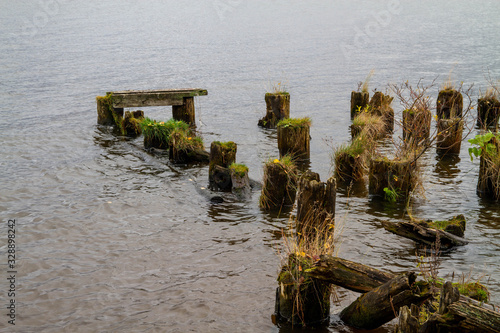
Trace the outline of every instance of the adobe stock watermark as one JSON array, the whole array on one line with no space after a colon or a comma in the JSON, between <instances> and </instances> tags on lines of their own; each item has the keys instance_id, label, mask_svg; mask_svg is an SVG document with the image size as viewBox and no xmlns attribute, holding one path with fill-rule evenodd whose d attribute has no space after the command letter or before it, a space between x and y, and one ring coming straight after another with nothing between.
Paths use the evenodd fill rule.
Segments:
<instances>
[{"instance_id":1,"label":"adobe stock watermark","mask_svg":"<svg viewBox=\"0 0 500 333\"><path fill-rule=\"evenodd\" d=\"M372 14L372 19L366 23L363 29L361 29L357 26L354 27L355 35L352 44L346 44L342 43L340 47L345 59L349 61L354 53L370 43L370 38L373 38L380 34L381 30L389 26L392 21L394 15L399 15L401 11L400 4L400 0L392 0L387 3L387 8Z\"/></svg>"},{"instance_id":2,"label":"adobe stock watermark","mask_svg":"<svg viewBox=\"0 0 500 333\"><path fill-rule=\"evenodd\" d=\"M213 2L213 4L214 8L220 20L223 21L227 16L238 8L243 2L243 0L217 0Z\"/></svg>"},{"instance_id":3,"label":"adobe stock watermark","mask_svg":"<svg viewBox=\"0 0 500 333\"><path fill-rule=\"evenodd\" d=\"M23 18L23 24L21 30L20 36L27 39L35 37L39 32L42 29L50 22L50 20L60 13L61 6L71 2L71 0L39 0L37 8L31 19Z\"/></svg>"}]
</instances>

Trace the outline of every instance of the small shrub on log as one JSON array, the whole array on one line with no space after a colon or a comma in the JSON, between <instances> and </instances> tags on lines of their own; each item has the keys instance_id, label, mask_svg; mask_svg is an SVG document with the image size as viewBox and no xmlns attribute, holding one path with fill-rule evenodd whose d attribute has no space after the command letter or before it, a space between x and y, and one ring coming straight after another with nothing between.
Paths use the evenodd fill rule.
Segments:
<instances>
[{"instance_id":1,"label":"small shrub on log","mask_svg":"<svg viewBox=\"0 0 500 333\"><path fill-rule=\"evenodd\" d=\"M311 124L311 119L306 117L304 118L291 118L280 120L277 125L278 143L278 148L280 153L280 157L284 156L288 154L298 159L308 159L310 155L310 137L309 133Z\"/></svg>"},{"instance_id":2,"label":"small shrub on log","mask_svg":"<svg viewBox=\"0 0 500 333\"><path fill-rule=\"evenodd\" d=\"M263 185L259 202L259 206L263 209L273 211L279 211L285 206L290 206L295 202L297 178L297 167L290 155L286 155L279 160L277 159L267 161L264 165L264 170Z\"/></svg>"},{"instance_id":3,"label":"small shrub on log","mask_svg":"<svg viewBox=\"0 0 500 333\"><path fill-rule=\"evenodd\" d=\"M500 133L495 134L490 131L486 133L478 135L474 138L469 140L473 147L469 148L469 153L472 161L474 156L480 158L480 165L478 182L477 187L477 192L479 196L496 200L500 200Z\"/></svg>"}]
</instances>

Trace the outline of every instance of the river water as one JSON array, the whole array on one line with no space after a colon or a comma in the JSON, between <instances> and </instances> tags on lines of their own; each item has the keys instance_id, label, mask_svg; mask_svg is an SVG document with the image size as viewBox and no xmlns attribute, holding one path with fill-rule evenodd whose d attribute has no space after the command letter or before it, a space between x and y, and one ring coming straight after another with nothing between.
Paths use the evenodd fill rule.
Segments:
<instances>
[{"instance_id":1,"label":"river water","mask_svg":"<svg viewBox=\"0 0 500 333\"><path fill-rule=\"evenodd\" d=\"M278 155L275 131L257 128L257 122L265 113L264 93L280 82L291 93L291 116L312 118L311 167L324 180L330 176L332 147L348 140L350 92L374 69L370 89L386 90L386 84L438 80L430 95L437 96L438 87L450 76L455 82L474 83L473 100L487 85L486 75L500 78L499 1L392 1L251 1L86 1L0 2L0 128L1 176L0 206L2 225L1 332L290 332L271 323L277 275L280 268L281 230L287 226L288 216L269 215L258 208L258 190L247 200L239 201L230 197L222 204L211 203L202 193L208 182L208 167L171 165L166 157L151 155L143 149L142 138L128 139L116 135L110 128L97 126L95 97L114 90L199 87L208 90L208 95L195 99L198 127L208 148L211 140L234 141L238 144L237 161L249 166L251 179L262 180L262 162ZM458 159L440 160L431 148L422 159L424 195L413 200L413 214L419 218L442 219L461 213L467 217L466 237L471 243L441 256L440 276L479 279L490 289L492 301L500 303L500 210L497 204L478 198L475 193L479 164L468 157L466 140ZM403 220L404 208L369 198L365 183L351 194L339 187L337 199L338 256L394 272L416 268L415 251L419 248L411 241L385 232L379 222ZM7 220L16 219L15 297L7 297ZM357 297L356 293L338 290L339 304L332 304L330 332L354 332L339 323L335 314ZM171 115L170 107L144 109L147 116L166 121ZM8 323L6 306L14 298L16 306L15 326ZM386 332L392 328L390 323L377 331ZM398 115L402 108L398 102L393 103Z\"/></svg>"}]
</instances>

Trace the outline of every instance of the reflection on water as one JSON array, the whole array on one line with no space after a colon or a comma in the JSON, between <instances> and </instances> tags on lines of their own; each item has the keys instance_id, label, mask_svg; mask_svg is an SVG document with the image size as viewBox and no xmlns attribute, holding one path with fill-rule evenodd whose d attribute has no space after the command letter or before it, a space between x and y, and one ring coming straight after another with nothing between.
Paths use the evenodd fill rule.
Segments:
<instances>
[{"instance_id":1,"label":"reflection on water","mask_svg":"<svg viewBox=\"0 0 500 333\"><path fill-rule=\"evenodd\" d=\"M460 173L459 164L461 162L461 158L456 155L448 155L442 156L436 155L435 159L436 161L434 171L438 177L447 179L454 178Z\"/></svg>"}]
</instances>

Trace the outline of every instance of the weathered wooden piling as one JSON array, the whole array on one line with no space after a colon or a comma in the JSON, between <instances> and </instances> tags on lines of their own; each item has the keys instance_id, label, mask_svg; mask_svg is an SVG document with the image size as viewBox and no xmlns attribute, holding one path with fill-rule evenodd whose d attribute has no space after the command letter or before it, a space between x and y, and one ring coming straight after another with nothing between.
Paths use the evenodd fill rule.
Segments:
<instances>
[{"instance_id":1,"label":"weathered wooden piling","mask_svg":"<svg viewBox=\"0 0 500 333\"><path fill-rule=\"evenodd\" d=\"M420 146L425 143L428 139L430 135L430 130L432 115L430 110L426 109L418 109L414 108L412 109L407 109L403 111L403 138L405 142L408 146Z\"/></svg>"},{"instance_id":2,"label":"weathered wooden piling","mask_svg":"<svg viewBox=\"0 0 500 333\"><path fill-rule=\"evenodd\" d=\"M280 120L289 118L290 114L290 94L287 92L277 92L273 93L266 93L265 97L266 107L266 114L263 118L259 120L258 125L267 128L276 128L276 126Z\"/></svg>"},{"instance_id":3,"label":"weathered wooden piling","mask_svg":"<svg viewBox=\"0 0 500 333\"><path fill-rule=\"evenodd\" d=\"M494 96L490 96L486 97L480 98L478 100L477 112L478 110L477 126L484 128L488 128L492 127L494 128L498 126L500 115L500 101Z\"/></svg>"},{"instance_id":4,"label":"weathered wooden piling","mask_svg":"<svg viewBox=\"0 0 500 333\"><path fill-rule=\"evenodd\" d=\"M352 91L351 94L351 121L357 115L365 110L369 103L369 93L366 91Z\"/></svg>"},{"instance_id":5,"label":"weathered wooden piling","mask_svg":"<svg viewBox=\"0 0 500 333\"><path fill-rule=\"evenodd\" d=\"M124 108L114 108L113 105L112 93L107 93L106 96L100 96L96 97L98 118L97 120L98 124L103 125L118 125L119 122L120 124L123 117Z\"/></svg>"},{"instance_id":6,"label":"weathered wooden piling","mask_svg":"<svg viewBox=\"0 0 500 333\"><path fill-rule=\"evenodd\" d=\"M134 137L134 136L138 136L142 133L141 124L142 120L144 120L144 112L140 110L136 110L138 111L129 112L131 111L126 111L123 120L123 129L126 135Z\"/></svg>"},{"instance_id":7,"label":"weathered wooden piling","mask_svg":"<svg viewBox=\"0 0 500 333\"><path fill-rule=\"evenodd\" d=\"M212 190L229 191L232 189L231 174L229 168L230 165L235 162L236 158L237 144L231 141L225 142L215 141L211 143L210 151L209 178L209 186Z\"/></svg>"},{"instance_id":8,"label":"weathered wooden piling","mask_svg":"<svg viewBox=\"0 0 500 333\"><path fill-rule=\"evenodd\" d=\"M385 124L385 133L392 133L394 129L394 111L391 106L393 99L393 97L386 95L381 92L376 91L370 100L369 105L369 112L374 115L381 116Z\"/></svg>"},{"instance_id":9,"label":"weathered wooden piling","mask_svg":"<svg viewBox=\"0 0 500 333\"><path fill-rule=\"evenodd\" d=\"M401 199L407 198L410 193L415 187L417 183L417 162L410 159L397 159L391 160L385 157L379 157L370 159L369 176L369 193L371 194L383 196L387 198L388 194L392 196L392 201L397 201Z\"/></svg>"},{"instance_id":10,"label":"weathered wooden piling","mask_svg":"<svg viewBox=\"0 0 500 333\"><path fill-rule=\"evenodd\" d=\"M360 180L364 176L366 168L366 163L368 156L367 152L373 145L373 140L369 139L364 133L355 137L350 143L342 145L334 151L334 158L335 166L334 175L337 181L343 183L349 183Z\"/></svg>"},{"instance_id":11,"label":"weathered wooden piling","mask_svg":"<svg viewBox=\"0 0 500 333\"><path fill-rule=\"evenodd\" d=\"M309 277L305 271L313 266L313 260L309 257L298 254L290 254L289 259L287 264L283 266L278 278L279 285L276 291L275 313L279 320L288 322L295 326L303 326L307 327L323 325L328 323L330 311L330 299L331 291L329 283Z\"/></svg>"},{"instance_id":12,"label":"weathered wooden piling","mask_svg":"<svg viewBox=\"0 0 500 333\"><path fill-rule=\"evenodd\" d=\"M202 139L191 134L189 130L175 130L171 132L169 139L169 159L175 163L186 163L197 162L204 163L209 162L209 153L205 151Z\"/></svg>"},{"instance_id":13,"label":"weathered wooden piling","mask_svg":"<svg viewBox=\"0 0 500 333\"><path fill-rule=\"evenodd\" d=\"M462 118L463 102L463 98L462 94L458 91L454 89L445 89L440 91L439 92L437 102L436 112L438 119Z\"/></svg>"},{"instance_id":14,"label":"weathered wooden piling","mask_svg":"<svg viewBox=\"0 0 500 333\"><path fill-rule=\"evenodd\" d=\"M183 105L172 105L172 114L174 119L184 121L192 127L196 126L195 111L194 97L183 97Z\"/></svg>"},{"instance_id":15,"label":"weathered wooden piling","mask_svg":"<svg viewBox=\"0 0 500 333\"><path fill-rule=\"evenodd\" d=\"M480 157L480 166L477 187L477 194L483 198L489 198L495 200L500 200L500 142L496 137L492 137L490 141L485 143L485 146L490 145L491 149L482 149Z\"/></svg>"},{"instance_id":16,"label":"weathered wooden piling","mask_svg":"<svg viewBox=\"0 0 500 333\"><path fill-rule=\"evenodd\" d=\"M251 191L249 178L248 173L248 167L242 164L232 163L229 167L231 177L232 187L232 192L241 198L248 197Z\"/></svg>"},{"instance_id":17,"label":"weathered wooden piling","mask_svg":"<svg viewBox=\"0 0 500 333\"><path fill-rule=\"evenodd\" d=\"M353 140L362 133L364 133L365 137L373 140L377 140L385 137L388 132L386 129L386 123L381 116L369 113L361 113L354 118L350 127L351 136Z\"/></svg>"},{"instance_id":18,"label":"weathered wooden piling","mask_svg":"<svg viewBox=\"0 0 500 333\"><path fill-rule=\"evenodd\" d=\"M280 157L287 155L292 155L295 159L302 160L307 160L310 156L310 134L311 119L306 117L307 118L290 118L279 121L277 125L277 132L278 148L280 153Z\"/></svg>"},{"instance_id":19,"label":"weathered wooden piling","mask_svg":"<svg viewBox=\"0 0 500 333\"><path fill-rule=\"evenodd\" d=\"M334 177L329 178L326 183L320 181L319 174L307 170L300 178L298 183L297 198L297 221L296 230L299 235L314 239L316 233L321 234L321 237L328 237L333 235L334 227L335 206L336 198L336 182Z\"/></svg>"},{"instance_id":20,"label":"weathered wooden piling","mask_svg":"<svg viewBox=\"0 0 500 333\"><path fill-rule=\"evenodd\" d=\"M438 119L437 124L437 130L438 130L436 142L436 147L438 154L443 155L452 154L457 155L460 153L464 123L462 118L456 117L458 118L442 119Z\"/></svg>"},{"instance_id":21,"label":"weathered wooden piling","mask_svg":"<svg viewBox=\"0 0 500 333\"><path fill-rule=\"evenodd\" d=\"M290 156L286 155L279 160L277 159L267 161L264 165L264 170L263 185L259 202L259 206L263 209L271 211L280 211L285 206L291 206L295 202L297 181L297 167Z\"/></svg>"}]
</instances>

